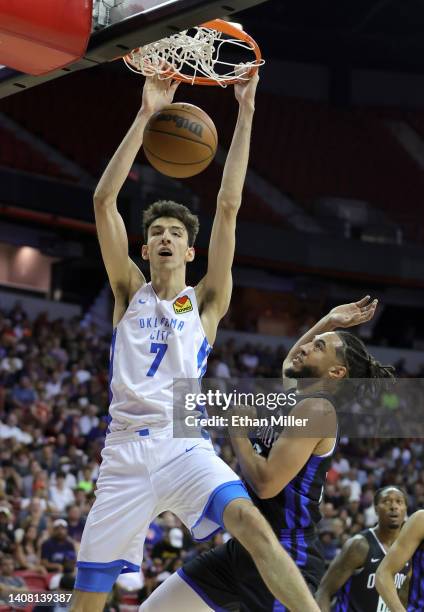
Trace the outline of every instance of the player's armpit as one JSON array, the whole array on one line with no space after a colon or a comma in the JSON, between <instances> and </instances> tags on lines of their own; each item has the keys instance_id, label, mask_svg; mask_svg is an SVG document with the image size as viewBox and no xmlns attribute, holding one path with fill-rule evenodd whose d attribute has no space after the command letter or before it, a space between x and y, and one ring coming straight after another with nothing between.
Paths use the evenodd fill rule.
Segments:
<instances>
[{"instance_id":1,"label":"player's armpit","mask_svg":"<svg viewBox=\"0 0 424 612\"><path fill-rule=\"evenodd\" d=\"M340 552L332 562L322 579L316 594L316 599L318 604L323 612L330 612L331 600L333 596L347 581L357 569L361 568L364 564L369 550L369 546L365 538L361 535L357 535L347 541Z\"/></svg>"},{"instance_id":2,"label":"player's armpit","mask_svg":"<svg viewBox=\"0 0 424 612\"><path fill-rule=\"evenodd\" d=\"M232 277L230 272L220 289L216 289L209 285L207 279L207 274L195 288L195 289L202 325L208 340L211 345L214 343L219 322L226 313L228 309L231 297L232 289Z\"/></svg>"}]
</instances>

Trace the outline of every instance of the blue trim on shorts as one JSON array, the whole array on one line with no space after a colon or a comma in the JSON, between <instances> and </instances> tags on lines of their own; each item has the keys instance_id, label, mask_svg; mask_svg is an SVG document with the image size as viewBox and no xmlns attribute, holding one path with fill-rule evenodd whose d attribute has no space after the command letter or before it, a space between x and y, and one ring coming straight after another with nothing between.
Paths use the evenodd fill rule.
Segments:
<instances>
[{"instance_id":1,"label":"blue trim on shorts","mask_svg":"<svg viewBox=\"0 0 424 612\"><path fill-rule=\"evenodd\" d=\"M226 507L232 500L239 498L246 498L251 500L250 496L243 482L241 481L237 481L232 483L227 483L218 487L214 493L212 500L209 501L209 506L206 511L206 516L207 518L224 527L223 514Z\"/></svg>"},{"instance_id":2,"label":"blue trim on shorts","mask_svg":"<svg viewBox=\"0 0 424 612\"><path fill-rule=\"evenodd\" d=\"M196 541L200 542L208 540L222 528L226 528L223 521L223 514L228 504L235 499L245 498L251 501L251 498L244 484L241 480L229 481L218 486L210 495L201 515L194 525L190 529L192 536ZM195 537L193 532L198 525L203 521L205 517L220 526L205 537L200 539Z\"/></svg>"},{"instance_id":3,"label":"blue trim on shorts","mask_svg":"<svg viewBox=\"0 0 424 612\"><path fill-rule=\"evenodd\" d=\"M193 590L197 593L208 606L215 612L226 612L226 610L216 605L194 581L184 572L183 568L178 568L177 573L182 580Z\"/></svg>"},{"instance_id":4,"label":"blue trim on shorts","mask_svg":"<svg viewBox=\"0 0 424 612\"><path fill-rule=\"evenodd\" d=\"M140 572L140 566L119 558L119 560L104 563L96 562L89 562L77 561L77 573L75 585L75 589L82 591L95 592L110 592L116 580L121 573L136 572Z\"/></svg>"}]
</instances>

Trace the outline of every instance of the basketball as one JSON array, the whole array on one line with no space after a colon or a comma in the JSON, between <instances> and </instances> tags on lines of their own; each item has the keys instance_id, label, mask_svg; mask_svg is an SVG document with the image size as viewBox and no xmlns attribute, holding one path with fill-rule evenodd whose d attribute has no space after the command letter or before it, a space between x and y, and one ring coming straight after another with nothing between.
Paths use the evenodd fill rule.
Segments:
<instances>
[{"instance_id":1,"label":"basketball","mask_svg":"<svg viewBox=\"0 0 424 612\"><path fill-rule=\"evenodd\" d=\"M217 147L217 132L214 124L210 117L201 109L191 104L185 103L175 103L165 107L151 117L145 129L143 140L143 146L146 157L152 166L164 175L176 178L185 178L193 176L203 171L211 162L215 155Z\"/></svg>"}]
</instances>

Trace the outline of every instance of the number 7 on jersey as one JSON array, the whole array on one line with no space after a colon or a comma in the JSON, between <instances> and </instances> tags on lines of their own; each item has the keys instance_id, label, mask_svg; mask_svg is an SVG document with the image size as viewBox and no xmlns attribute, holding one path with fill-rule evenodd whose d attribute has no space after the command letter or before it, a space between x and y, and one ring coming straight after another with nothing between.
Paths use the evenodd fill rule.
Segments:
<instances>
[{"instance_id":1,"label":"number 7 on jersey","mask_svg":"<svg viewBox=\"0 0 424 612\"><path fill-rule=\"evenodd\" d=\"M152 343L150 349L150 353L157 353L153 361L151 366L146 375L150 377L154 376L167 350L168 345L164 343Z\"/></svg>"}]
</instances>

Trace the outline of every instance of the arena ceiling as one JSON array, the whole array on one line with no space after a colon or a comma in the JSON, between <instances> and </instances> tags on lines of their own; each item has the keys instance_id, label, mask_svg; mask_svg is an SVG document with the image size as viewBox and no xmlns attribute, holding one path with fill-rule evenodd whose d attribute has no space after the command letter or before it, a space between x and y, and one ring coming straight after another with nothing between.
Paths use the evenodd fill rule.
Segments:
<instances>
[{"instance_id":1,"label":"arena ceiling","mask_svg":"<svg viewBox=\"0 0 424 612\"><path fill-rule=\"evenodd\" d=\"M332 66L344 65L353 67L412 72L424 72L424 4L422 0L314 0L270 0L265 4L252 8L243 13L243 23L260 41L266 55L288 60L323 63Z\"/></svg>"}]
</instances>

